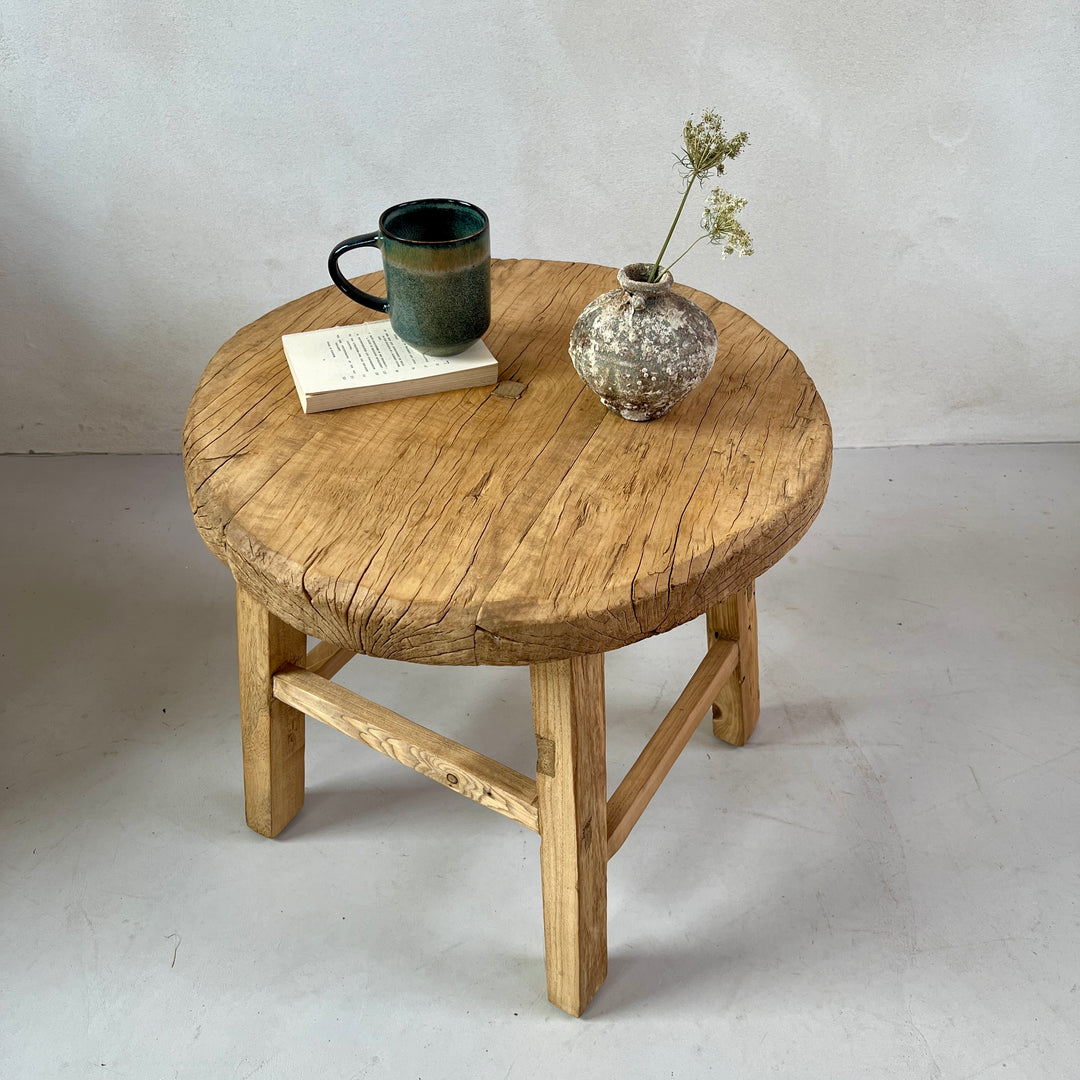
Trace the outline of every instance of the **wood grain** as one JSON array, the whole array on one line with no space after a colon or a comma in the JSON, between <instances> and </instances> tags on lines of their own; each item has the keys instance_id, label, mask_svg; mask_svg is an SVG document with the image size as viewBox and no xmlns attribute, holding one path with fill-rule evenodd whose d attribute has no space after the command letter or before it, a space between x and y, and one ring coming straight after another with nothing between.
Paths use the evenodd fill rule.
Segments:
<instances>
[{"instance_id":1,"label":"wood grain","mask_svg":"<svg viewBox=\"0 0 1080 1080\"><path fill-rule=\"evenodd\" d=\"M537 788L533 780L507 766L409 720L313 672L297 666L286 666L273 679L274 693L277 699L338 730L467 798L538 831Z\"/></svg>"},{"instance_id":2,"label":"wood grain","mask_svg":"<svg viewBox=\"0 0 1080 1080\"><path fill-rule=\"evenodd\" d=\"M277 836L301 808L304 801L305 714L276 699L273 694L272 676L283 665L304 660L306 645L305 636L270 613L256 600L238 586L237 597L241 723L246 819L250 828L267 837Z\"/></svg>"},{"instance_id":3,"label":"wood grain","mask_svg":"<svg viewBox=\"0 0 1080 1080\"><path fill-rule=\"evenodd\" d=\"M543 897L548 991L549 1001L572 1015L580 1016L607 975L606 775L603 658L602 653L534 665L530 668L534 724L538 745L537 788L541 842L540 856Z\"/></svg>"},{"instance_id":4,"label":"wood grain","mask_svg":"<svg viewBox=\"0 0 1080 1080\"><path fill-rule=\"evenodd\" d=\"M283 620L331 644L372 655L437 664L531 663L612 649L685 623L749 583L795 544L812 522L824 497L831 460L831 433L825 409L795 354L745 314L702 293L682 290L710 313L720 334L719 355L710 377L666 417L649 423L630 423L607 411L579 380L566 355L570 328L587 302L615 286L614 270L585 264L524 260L493 263L493 322L485 341L500 363L500 378L524 388L515 399L478 388L304 416L279 346L281 334L376 317L329 287L285 305L238 332L212 359L194 395L184 428L184 458L191 505L204 540L247 591ZM379 275L368 275L358 284L378 292Z\"/></svg>"},{"instance_id":5,"label":"wood grain","mask_svg":"<svg viewBox=\"0 0 1080 1080\"><path fill-rule=\"evenodd\" d=\"M724 640L737 642L739 654L738 662L730 678L720 690L713 705L713 730L716 737L737 746L744 746L756 727L760 711L756 602L755 587L753 583L713 607L707 612L707 628L710 646Z\"/></svg>"},{"instance_id":6,"label":"wood grain","mask_svg":"<svg viewBox=\"0 0 1080 1080\"><path fill-rule=\"evenodd\" d=\"M608 802L608 859L619 850L699 724L720 689L734 670L738 660L738 646L735 642L719 641L711 647L679 697Z\"/></svg>"}]
</instances>

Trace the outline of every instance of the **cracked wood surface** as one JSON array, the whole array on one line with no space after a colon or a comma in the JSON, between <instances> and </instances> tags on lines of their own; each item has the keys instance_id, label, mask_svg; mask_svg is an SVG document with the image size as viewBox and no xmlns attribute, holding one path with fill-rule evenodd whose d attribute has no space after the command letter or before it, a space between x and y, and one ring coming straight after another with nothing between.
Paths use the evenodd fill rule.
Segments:
<instances>
[{"instance_id":1,"label":"cracked wood surface","mask_svg":"<svg viewBox=\"0 0 1080 1080\"><path fill-rule=\"evenodd\" d=\"M709 313L719 332L718 358L707 380L661 420L636 424L609 412L578 378L566 353L570 329L586 303L615 286L615 270L588 264L496 259L492 267L492 325L484 340L499 362L500 379L523 387L515 397L475 388L304 416L281 349L281 334L376 318L331 286L286 304L241 330L215 354L195 391L184 426L183 453L191 506L202 538L244 588L287 623L335 645L376 656L437 664L525 664L614 649L693 619L776 563L807 531L824 499L831 463L831 430L825 408L796 355L747 315L698 291L681 290ZM381 273L356 279L362 289L379 292Z\"/></svg>"}]
</instances>

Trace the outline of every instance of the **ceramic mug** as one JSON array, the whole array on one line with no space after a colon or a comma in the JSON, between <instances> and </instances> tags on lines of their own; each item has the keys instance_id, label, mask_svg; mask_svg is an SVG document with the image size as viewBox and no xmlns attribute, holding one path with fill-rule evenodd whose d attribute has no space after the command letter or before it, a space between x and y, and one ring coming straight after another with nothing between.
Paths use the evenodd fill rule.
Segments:
<instances>
[{"instance_id":1,"label":"ceramic mug","mask_svg":"<svg viewBox=\"0 0 1080 1080\"><path fill-rule=\"evenodd\" d=\"M333 283L349 298L377 311L389 313L392 328L397 335L418 350L429 355L447 356L462 352L482 336L490 324L490 252L489 221L485 211L469 203L451 199L422 199L398 204L381 213L378 230L350 238L338 243L330 253L328 266ZM343 253L362 246L381 249L387 297L376 297L352 285L339 270L338 262Z\"/></svg>"}]
</instances>

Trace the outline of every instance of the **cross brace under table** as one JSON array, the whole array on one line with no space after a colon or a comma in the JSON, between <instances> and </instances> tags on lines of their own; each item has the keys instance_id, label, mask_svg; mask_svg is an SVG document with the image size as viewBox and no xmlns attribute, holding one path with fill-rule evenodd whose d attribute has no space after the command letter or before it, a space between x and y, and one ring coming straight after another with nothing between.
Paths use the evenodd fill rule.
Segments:
<instances>
[{"instance_id":1,"label":"cross brace under table","mask_svg":"<svg viewBox=\"0 0 1080 1080\"><path fill-rule=\"evenodd\" d=\"M606 863L627 837L711 705L714 735L737 746L746 743L758 718L757 635L753 584L708 610L709 648L696 671L612 796L607 799L603 653L533 664L530 668L537 762L535 779L409 720L331 681L355 653L324 642L307 652L305 635L271 614L241 588L237 592L246 813L249 826L264 836L276 836L299 810L304 798L304 715L309 715L461 794L539 833L549 1000L572 1015L580 1016L606 976Z\"/></svg>"}]
</instances>

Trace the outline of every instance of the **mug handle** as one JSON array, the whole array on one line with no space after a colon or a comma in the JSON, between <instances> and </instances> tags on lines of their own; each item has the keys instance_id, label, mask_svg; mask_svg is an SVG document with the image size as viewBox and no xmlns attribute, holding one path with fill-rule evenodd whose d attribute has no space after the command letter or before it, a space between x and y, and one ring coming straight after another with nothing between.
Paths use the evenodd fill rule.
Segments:
<instances>
[{"instance_id":1,"label":"mug handle","mask_svg":"<svg viewBox=\"0 0 1080 1080\"><path fill-rule=\"evenodd\" d=\"M389 309L388 298L375 296L359 289L346 279L339 269L338 261L343 254L350 250L362 247L378 247L379 232L372 232L343 240L334 247L330 254L328 262L329 273L334 284L349 298L378 312L386 313Z\"/></svg>"}]
</instances>

